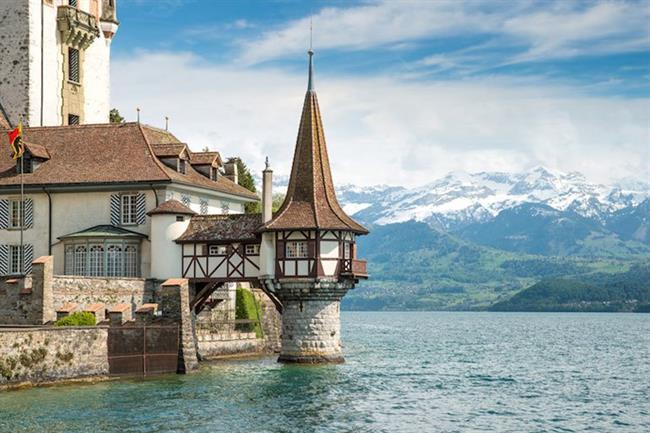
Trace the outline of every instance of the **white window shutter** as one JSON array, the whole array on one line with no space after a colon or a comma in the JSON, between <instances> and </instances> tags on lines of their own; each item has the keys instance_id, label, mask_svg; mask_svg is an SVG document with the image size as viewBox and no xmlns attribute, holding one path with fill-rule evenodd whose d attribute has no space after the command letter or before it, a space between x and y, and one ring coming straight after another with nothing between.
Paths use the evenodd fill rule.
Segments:
<instances>
[{"instance_id":1,"label":"white window shutter","mask_svg":"<svg viewBox=\"0 0 650 433\"><path fill-rule=\"evenodd\" d=\"M4 244L0 244L0 275L6 275L8 274L9 266L9 249L8 245Z\"/></svg>"},{"instance_id":2,"label":"white window shutter","mask_svg":"<svg viewBox=\"0 0 650 433\"><path fill-rule=\"evenodd\" d=\"M9 201L7 200L0 200L0 229L7 229L9 226Z\"/></svg>"},{"instance_id":3,"label":"white window shutter","mask_svg":"<svg viewBox=\"0 0 650 433\"><path fill-rule=\"evenodd\" d=\"M120 217L121 213L120 204L120 197L117 193L111 196L110 209L110 220L112 225L116 226L120 226Z\"/></svg>"},{"instance_id":4,"label":"white window shutter","mask_svg":"<svg viewBox=\"0 0 650 433\"><path fill-rule=\"evenodd\" d=\"M33 226L33 222L34 218L33 213L33 200L31 199L26 199L24 204L25 208L25 214L24 218L25 228L32 228Z\"/></svg>"},{"instance_id":5,"label":"white window shutter","mask_svg":"<svg viewBox=\"0 0 650 433\"><path fill-rule=\"evenodd\" d=\"M34 259L33 249L33 245L31 244L25 244L24 247L24 273L27 274L31 274L32 270L32 263Z\"/></svg>"},{"instance_id":6,"label":"white window shutter","mask_svg":"<svg viewBox=\"0 0 650 433\"><path fill-rule=\"evenodd\" d=\"M145 224L146 220L146 198L145 194L138 194L136 200L136 221L138 225Z\"/></svg>"}]
</instances>

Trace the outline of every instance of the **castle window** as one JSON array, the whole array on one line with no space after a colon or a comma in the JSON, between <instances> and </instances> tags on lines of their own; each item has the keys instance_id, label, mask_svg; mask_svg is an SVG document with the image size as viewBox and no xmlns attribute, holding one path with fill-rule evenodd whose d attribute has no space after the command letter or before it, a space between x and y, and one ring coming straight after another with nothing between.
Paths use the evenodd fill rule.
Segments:
<instances>
[{"instance_id":1,"label":"castle window","mask_svg":"<svg viewBox=\"0 0 650 433\"><path fill-rule=\"evenodd\" d=\"M106 275L111 277L122 276L123 274L122 265L123 257L122 252L122 248L117 245L112 245L107 248L107 270Z\"/></svg>"},{"instance_id":2,"label":"castle window","mask_svg":"<svg viewBox=\"0 0 650 433\"><path fill-rule=\"evenodd\" d=\"M213 167L211 167L210 170L210 179L214 181L217 181L218 179L218 172L217 168Z\"/></svg>"},{"instance_id":3,"label":"castle window","mask_svg":"<svg viewBox=\"0 0 650 433\"><path fill-rule=\"evenodd\" d=\"M79 65L80 57L79 50L72 48L68 48L68 77L69 81L76 83L80 83L80 69Z\"/></svg>"},{"instance_id":4,"label":"castle window","mask_svg":"<svg viewBox=\"0 0 650 433\"><path fill-rule=\"evenodd\" d=\"M347 260L351 258L351 244L348 242L344 242L343 246L344 256L343 258Z\"/></svg>"},{"instance_id":5,"label":"castle window","mask_svg":"<svg viewBox=\"0 0 650 433\"><path fill-rule=\"evenodd\" d=\"M125 194L120 197L121 203L121 224L124 225L137 224L137 194Z\"/></svg>"},{"instance_id":6,"label":"castle window","mask_svg":"<svg viewBox=\"0 0 650 433\"><path fill-rule=\"evenodd\" d=\"M177 171L182 174L186 174L186 161L183 159L179 158L178 160L177 167Z\"/></svg>"},{"instance_id":7,"label":"castle window","mask_svg":"<svg viewBox=\"0 0 650 433\"><path fill-rule=\"evenodd\" d=\"M183 216L176 216L176 221L179 222L183 222L185 219L185 217Z\"/></svg>"},{"instance_id":8,"label":"castle window","mask_svg":"<svg viewBox=\"0 0 650 433\"><path fill-rule=\"evenodd\" d=\"M22 270L20 264L22 255L21 252L21 245L9 245L9 252L9 269L11 274L19 274Z\"/></svg>"},{"instance_id":9,"label":"castle window","mask_svg":"<svg viewBox=\"0 0 650 433\"><path fill-rule=\"evenodd\" d=\"M259 255L259 245L255 244L249 244L245 246L245 254L248 255Z\"/></svg>"},{"instance_id":10,"label":"castle window","mask_svg":"<svg viewBox=\"0 0 650 433\"><path fill-rule=\"evenodd\" d=\"M222 202L222 214L229 214L230 211L229 204L224 202L223 204Z\"/></svg>"},{"instance_id":11,"label":"castle window","mask_svg":"<svg viewBox=\"0 0 650 433\"><path fill-rule=\"evenodd\" d=\"M80 118L78 115L70 114L68 116L68 125L76 125L80 124Z\"/></svg>"},{"instance_id":12,"label":"castle window","mask_svg":"<svg viewBox=\"0 0 650 433\"><path fill-rule=\"evenodd\" d=\"M200 214L203 215L207 215L208 213L208 201L206 200L201 200L200 203Z\"/></svg>"},{"instance_id":13,"label":"castle window","mask_svg":"<svg viewBox=\"0 0 650 433\"><path fill-rule=\"evenodd\" d=\"M286 243L286 258L308 258L308 243L305 241L291 241Z\"/></svg>"},{"instance_id":14,"label":"castle window","mask_svg":"<svg viewBox=\"0 0 650 433\"><path fill-rule=\"evenodd\" d=\"M189 195L184 194L181 196L181 200L182 204L188 207L190 207L191 202L190 197Z\"/></svg>"},{"instance_id":15,"label":"castle window","mask_svg":"<svg viewBox=\"0 0 650 433\"><path fill-rule=\"evenodd\" d=\"M210 245L209 248L209 255L214 256L221 256L226 255L227 251L227 247L223 245Z\"/></svg>"},{"instance_id":16,"label":"castle window","mask_svg":"<svg viewBox=\"0 0 650 433\"><path fill-rule=\"evenodd\" d=\"M104 273L104 249L102 245L91 245L89 253L89 263L88 272L89 276L102 276Z\"/></svg>"},{"instance_id":17,"label":"castle window","mask_svg":"<svg viewBox=\"0 0 650 433\"><path fill-rule=\"evenodd\" d=\"M124 251L125 273L125 277L138 277L138 259L137 246L130 245L125 247Z\"/></svg>"},{"instance_id":18,"label":"castle window","mask_svg":"<svg viewBox=\"0 0 650 433\"><path fill-rule=\"evenodd\" d=\"M109 240L80 243L78 240L65 246L65 275L100 277L139 277L139 246L133 243L124 241Z\"/></svg>"},{"instance_id":19,"label":"castle window","mask_svg":"<svg viewBox=\"0 0 650 433\"><path fill-rule=\"evenodd\" d=\"M69 6L76 7L74 8L78 7L78 0L68 0L68 1Z\"/></svg>"},{"instance_id":20,"label":"castle window","mask_svg":"<svg viewBox=\"0 0 650 433\"><path fill-rule=\"evenodd\" d=\"M21 200L9 200L9 213L10 217L9 222L9 228L20 228L22 224L22 214L24 207L24 205L21 206Z\"/></svg>"},{"instance_id":21,"label":"castle window","mask_svg":"<svg viewBox=\"0 0 650 433\"><path fill-rule=\"evenodd\" d=\"M87 251L85 246L80 245L76 247L74 253L74 263L72 267L74 275L83 276L86 274L86 265Z\"/></svg>"}]
</instances>

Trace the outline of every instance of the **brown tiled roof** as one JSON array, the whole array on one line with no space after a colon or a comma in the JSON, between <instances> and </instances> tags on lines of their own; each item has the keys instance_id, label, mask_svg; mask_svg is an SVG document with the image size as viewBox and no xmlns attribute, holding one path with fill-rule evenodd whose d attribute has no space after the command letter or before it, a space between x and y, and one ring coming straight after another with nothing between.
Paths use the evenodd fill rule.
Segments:
<instances>
[{"instance_id":1,"label":"brown tiled roof","mask_svg":"<svg viewBox=\"0 0 650 433\"><path fill-rule=\"evenodd\" d=\"M345 213L340 206L336 197L331 174L321 117L315 90L309 89L305 98L295 150L291 175L285 200L275 217L264 226L263 230L322 229L347 230L360 234L368 233L367 229L356 222Z\"/></svg>"},{"instance_id":2,"label":"brown tiled roof","mask_svg":"<svg viewBox=\"0 0 650 433\"><path fill-rule=\"evenodd\" d=\"M157 128L148 125L144 125L143 132L146 138L149 143L164 144L180 143L180 140L174 136L171 132Z\"/></svg>"},{"instance_id":3,"label":"brown tiled roof","mask_svg":"<svg viewBox=\"0 0 650 433\"><path fill-rule=\"evenodd\" d=\"M176 200L171 199L166 201L147 213L149 216L157 214L172 214L191 215L195 215L196 213L188 207L182 203Z\"/></svg>"},{"instance_id":4,"label":"brown tiled roof","mask_svg":"<svg viewBox=\"0 0 650 433\"><path fill-rule=\"evenodd\" d=\"M45 147L38 144L30 143L25 142L25 146L28 152L33 156L37 158L44 159L50 159L50 157L49 153Z\"/></svg>"},{"instance_id":5,"label":"brown tiled roof","mask_svg":"<svg viewBox=\"0 0 650 433\"><path fill-rule=\"evenodd\" d=\"M254 241L259 239L256 233L262 223L261 214L232 214L230 215L198 215L191 218L189 225L185 232L175 241L179 243L188 242L215 241Z\"/></svg>"},{"instance_id":6,"label":"brown tiled roof","mask_svg":"<svg viewBox=\"0 0 650 433\"><path fill-rule=\"evenodd\" d=\"M175 143L171 144L153 144L151 145L155 155L158 157L179 157L183 151L187 149L187 145L183 143Z\"/></svg>"},{"instance_id":7,"label":"brown tiled roof","mask_svg":"<svg viewBox=\"0 0 650 433\"><path fill-rule=\"evenodd\" d=\"M42 164L32 173L25 173L24 178L25 185L59 185L158 182L172 182L201 187L250 199L258 199L257 195L222 176L216 181L209 180L190 166L186 167L186 174L182 174L164 165L154 154L147 137L151 136L160 141L162 135L168 140L176 139L171 134L137 123L123 123L119 124L106 124L24 128L24 139L31 144L37 144L48 152L50 159ZM0 186L16 186L20 184L15 162L10 155L6 130L0 130Z\"/></svg>"},{"instance_id":8,"label":"brown tiled roof","mask_svg":"<svg viewBox=\"0 0 650 433\"><path fill-rule=\"evenodd\" d=\"M219 152L213 151L215 152L192 152L191 157L191 161L190 161L192 165L211 165L214 163L218 166L222 166L222 160Z\"/></svg>"}]
</instances>

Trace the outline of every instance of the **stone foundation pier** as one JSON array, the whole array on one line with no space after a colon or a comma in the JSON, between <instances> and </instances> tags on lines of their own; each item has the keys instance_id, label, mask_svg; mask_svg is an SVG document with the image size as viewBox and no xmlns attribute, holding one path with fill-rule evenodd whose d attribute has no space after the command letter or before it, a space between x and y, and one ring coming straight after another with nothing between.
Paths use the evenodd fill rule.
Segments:
<instances>
[{"instance_id":1,"label":"stone foundation pier","mask_svg":"<svg viewBox=\"0 0 650 433\"><path fill-rule=\"evenodd\" d=\"M276 293L283 305L281 347L278 362L295 363L344 363L344 358L341 345L340 302L345 293L354 286L352 282L287 282L275 285Z\"/></svg>"}]
</instances>

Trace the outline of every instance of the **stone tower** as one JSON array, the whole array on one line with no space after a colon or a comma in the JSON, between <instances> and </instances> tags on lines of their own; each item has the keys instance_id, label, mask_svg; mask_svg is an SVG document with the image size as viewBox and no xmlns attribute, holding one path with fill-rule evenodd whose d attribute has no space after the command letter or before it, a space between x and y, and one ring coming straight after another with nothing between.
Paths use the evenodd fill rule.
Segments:
<instances>
[{"instance_id":1,"label":"stone tower","mask_svg":"<svg viewBox=\"0 0 650 433\"><path fill-rule=\"evenodd\" d=\"M274 257L274 268L262 264L260 279L266 290L277 296L283 306L281 350L279 361L304 363L343 362L340 335L340 301L347 291L353 288L360 278L367 278L365 261L357 260L355 236L369 233L366 229L346 215L338 203L335 193L317 97L313 83L313 51L309 50L309 77L286 198L282 206L273 216L266 211L262 231L262 255Z\"/></svg>"},{"instance_id":2,"label":"stone tower","mask_svg":"<svg viewBox=\"0 0 650 433\"><path fill-rule=\"evenodd\" d=\"M0 40L0 102L6 110L10 122L15 124L21 119L30 126L51 126L81 123L105 123L109 121L110 99L109 66L111 41L117 30L119 23L116 17L116 0L2 0L0 4L0 26L3 36Z\"/></svg>"}]
</instances>

